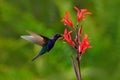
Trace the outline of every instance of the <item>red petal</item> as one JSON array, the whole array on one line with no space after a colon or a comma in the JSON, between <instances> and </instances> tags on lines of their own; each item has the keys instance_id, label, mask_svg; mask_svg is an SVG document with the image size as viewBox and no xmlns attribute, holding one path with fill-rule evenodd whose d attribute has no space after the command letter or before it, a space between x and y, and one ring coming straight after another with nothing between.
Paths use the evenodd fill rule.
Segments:
<instances>
[{"instance_id":1,"label":"red petal","mask_svg":"<svg viewBox=\"0 0 120 80\"><path fill-rule=\"evenodd\" d=\"M68 10L65 14L65 15L62 20L64 23L64 25L68 25L72 27L73 27L72 19L69 20L68 18L69 14Z\"/></svg>"},{"instance_id":2,"label":"red petal","mask_svg":"<svg viewBox=\"0 0 120 80\"><path fill-rule=\"evenodd\" d=\"M63 36L66 41L71 45L74 46L74 41L73 43L70 33L73 31L69 31L69 33L66 28L64 31L64 32Z\"/></svg>"},{"instance_id":3,"label":"red petal","mask_svg":"<svg viewBox=\"0 0 120 80\"><path fill-rule=\"evenodd\" d=\"M75 5L74 9L77 11L77 19L79 23L82 18L84 19L86 17L83 15L87 14L91 14L91 12L87 12L87 9L80 9L82 10L78 9Z\"/></svg>"},{"instance_id":4,"label":"red petal","mask_svg":"<svg viewBox=\"0 0 120 80\"><path fill-rule=\"evenodd\" d=\"M90 46L90 44L88 40L88 36L89 35L85 34L82 40L82 42L79 42L80 48L79 46L79 51L83 53L81 54L84 54L86 49L88 48L92 48L92 46Z\"/></svg>"}]
</instances>

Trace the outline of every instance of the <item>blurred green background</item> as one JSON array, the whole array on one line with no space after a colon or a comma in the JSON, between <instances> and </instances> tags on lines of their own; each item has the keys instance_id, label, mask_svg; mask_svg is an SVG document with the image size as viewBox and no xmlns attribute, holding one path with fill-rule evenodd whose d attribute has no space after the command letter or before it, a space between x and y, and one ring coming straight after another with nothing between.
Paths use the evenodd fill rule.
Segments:
<instances>
[{"instance_id":1,"label":"blurred green background","mask_svg":"<svg viewBox=\"0 0 120 80\"><path fill-rule=\"evenodd\" d=\"M120 0L0 0L0 80L76 80L76 79L72 65L70 56L71 54L75 54L74 50L67 44L63 44L63 42L59 40L57 42L52 50L47 54L40 57L33 62L31 60L41 48L42 47L40 47L20 38L21 35L28 34L24 31L29 30L30 30L37 33L42 34L50 38L53 34L58 33L63 33L64 28L65 28L61 20L66 10L69 10L74 21L75 23L76 14L75 10L73 8L74 6L78 6L80 8L86 8L93 13L89 17L88 15L85 21L83 23L83 31L89 35L89 40L90 40L93 47L92 49L87 49L86 53L82 56L81 68L83 80L120 80L120 9L119 11Z\"/></svg>"}]
</instances>

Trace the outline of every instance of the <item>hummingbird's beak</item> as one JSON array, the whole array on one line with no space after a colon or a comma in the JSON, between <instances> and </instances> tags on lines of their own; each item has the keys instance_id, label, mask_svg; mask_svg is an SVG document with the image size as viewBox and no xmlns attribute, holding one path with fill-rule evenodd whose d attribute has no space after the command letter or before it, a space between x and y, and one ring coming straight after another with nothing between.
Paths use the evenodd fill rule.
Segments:
<instances>
[{"instance_id":1,"label":"hummingbird's beak","mask_svg":"<svg viewBox=\"0 0 120 80\"><path fill-rule=\"evenodd\" d=\"M58 39L62 39L63 37L63 35L61 33L60 36Z\"/></svg>"}]
</instances>

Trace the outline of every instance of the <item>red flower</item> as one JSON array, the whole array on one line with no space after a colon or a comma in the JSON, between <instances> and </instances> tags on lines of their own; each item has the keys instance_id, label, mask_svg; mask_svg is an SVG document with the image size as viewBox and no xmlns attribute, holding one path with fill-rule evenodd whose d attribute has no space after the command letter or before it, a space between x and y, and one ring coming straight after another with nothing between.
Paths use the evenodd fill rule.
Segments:
<instances>
[{"instance_id":1,"label":"red flower","mask_svg":"<svg viewBox=\"0 0 120 80\"><path fill-rule=\"evenodd\" d=\"M85 34L83 40L82 38L82 42L79 42L80 47L79 45L79 51L83 54L84 54L86 49L88 48L92 48L92 46L90 46L90 44L88 40L88 36L89 35Z\"/></svg>"},{"instance_id":2,"label":"red flower","mask_svg":"<svg viewBox=\"0 0 120 80\"><path fill-rule=\"evenodd\" d=\"M63 36L66 41L72 46L74 46L74 41L73 43L70 33L73 31L69 31L69 33L66 28L64 31L64 32Z\"/></svg>"},{"instance_id":3,"label":"red flower","mask_svg":"<svg viewBox=\"0 0 120 80\"><path fill-rule=\"evenodd\" d=\"M72 18L68 19L69 14L68 10L65 14L65 15L62 20L64 23L64 25L68 25L72 27L73 27L72 19L70 19Z\"/></svg>"},{"instance_id":4,"label":"red flower","mask_svg":"<svg viewBox=\"0 0 120 80\"><path fill-rule=\"evenodd\" d=\"M82 10L78 9L75 5L74 9L77 11L77 19L79 23L81 19L84 18L85 18L85 14L91 14L91 12L87 12L87 9L80 9Z\"/></svg>"}]
</instances>

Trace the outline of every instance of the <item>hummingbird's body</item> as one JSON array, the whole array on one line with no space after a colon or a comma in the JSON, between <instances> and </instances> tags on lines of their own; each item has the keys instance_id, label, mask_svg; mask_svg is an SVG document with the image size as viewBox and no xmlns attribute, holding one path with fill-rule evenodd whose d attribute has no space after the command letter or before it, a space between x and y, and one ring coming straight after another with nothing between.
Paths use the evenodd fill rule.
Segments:
<instances>
[{"instance_id":1,"label":"hummingbird's body","mask_svg":"<svg viewBox=\"0 0 120 80\"><path fill-rule=\"evenodd\" d=\"M56 41L60 36L61 38L61 35L60 34L56 34L53 36L54 37L50 39L44 36L36 34L36 33L30 31L26 31L32 36L20 36L24 39L30 41L39 45L43 47L42 48L41 51L31 60L33 61L41 55L45 53L50 51L53 47Z\"/></svg>"}]
</instances>

